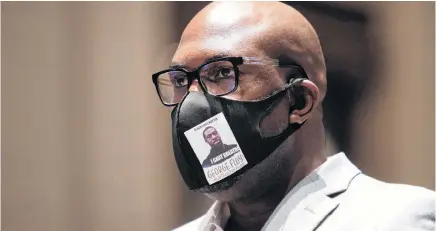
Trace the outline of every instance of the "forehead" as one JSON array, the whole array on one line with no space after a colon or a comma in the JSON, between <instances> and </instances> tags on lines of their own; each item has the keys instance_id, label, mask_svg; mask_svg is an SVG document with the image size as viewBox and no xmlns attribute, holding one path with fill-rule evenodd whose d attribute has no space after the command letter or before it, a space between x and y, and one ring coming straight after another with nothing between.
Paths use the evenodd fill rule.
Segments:
<instances>
[{"instance_id":1,"label":"forehead","mask_svg":"<svg viewBox=\"0 0 436 231\"><path fill-rule=\"evenodd\" d=\"M255 44L247 39L240 38L234 37L226 37L216 36L214 37L208 37L200 38L186 42L181 42L173 58L172 63L174 64L186 66L189 69L193 69L199 66L206 61L215 57L232 56L238 57L239 56L258 56L259 52L256 48Z\"/></svg>"},{"instance_id":2,"label":"forehead","mask_svg":"<svg viewBox=\"0 0 436 231\"><path fill-rule=\"evenodd\" d=\"M262 53L258 45L261 32L266 28L266 24L249 20L245 18L235 17L231 17L220 21L217 15L211 13L201 21L198 20L190 23L183 33L181 40L172 60L173 64L183 65L192 69L202 64L204 61L217 56L258 56Z\"/></svg>"},{"instance_id":3,"label":"forehead","mask_svg":"<svg viewBox=\"0 0 436 231\"><path fill-rule=\"evenodd\" d=\"M216 131L216 129L214 128L209 128L204 131L205 135L208 135Z\"/></svg>"}]
</instances>

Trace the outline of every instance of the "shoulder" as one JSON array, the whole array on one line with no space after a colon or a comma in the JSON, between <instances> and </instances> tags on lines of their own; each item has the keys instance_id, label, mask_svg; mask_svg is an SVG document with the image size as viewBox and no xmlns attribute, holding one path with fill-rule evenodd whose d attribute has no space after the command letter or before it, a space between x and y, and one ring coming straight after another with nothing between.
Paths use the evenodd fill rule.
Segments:
<instances>
[{"instance_id":1,"label":"shoulder","mask_svg":"<svg viewBox=\"0 0 436 231\"><path fill-rule=\"evenodd\" d=\"M435 230L435 215L436 197L435 192L421 187L397 184L387 184L386 188L386 192L384 196L386 210L391 213L383 219L381 223L383 230L395 230L406 229L406 227L412 230Z\"/></svg>"},{"instance_id":2,"label":"shoulder","mask_svg":"<svg viewBox=\"0 0 436 231\"><path fill-rule=\"evenodd\" d=\"M395 184L383 182L364 175L360 175L350 184L348 193L348 204L356 209L360 209L375 218L376 226L382 228L379 230L434 230L435 224L436 193L426 188L402 184Z\"/></svg>"},{"instance_id":3,"label":"shoulder","mask_svg":"<svg viewBox=\"0 0 436 231\"><path fill-rule=\"evenodd\" d=\"M378 205L383 205L389 207L397 205L414 204L418 202L423 200L429 202L433 202L432 206L436 201L436 194L434 191L427 189L423 187L401 184L389 183L377 180L363 174L361 174L351 182L347 191L350 191L351 194L355 194L364 198L371 199L375 201L381 203Z\"/></svg>"},{"instance_id":4,"label":"shoulder","mask_svg":"<svg viewBox=\"0 0 436 231\"><path fill-rule=\"evenodd\" d=\"M194 231L199 230L199 229L203 216L200 217L183 225L177 228L172 230L173 231Z\"/></svg>"}]
</instances>

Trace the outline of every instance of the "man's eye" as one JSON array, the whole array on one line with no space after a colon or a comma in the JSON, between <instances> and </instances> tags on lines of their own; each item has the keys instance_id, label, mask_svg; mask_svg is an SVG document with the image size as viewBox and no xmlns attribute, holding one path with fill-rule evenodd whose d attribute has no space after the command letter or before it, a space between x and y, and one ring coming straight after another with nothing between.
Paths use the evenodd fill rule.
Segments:
<instances>
[{"instance_id":1,"label":"man's eye","mask_svg":"<svg viewBox=\"0 0 436 231\"><path fill-rule=\"evenodd\" d=\"M180 88L186 86L187 84L187 78L181 77L177 78L177 77L173 79L173 83L176 88Z\"/></svg>"},{"instance_id":2,"label":"man's eye","mask_svg":"<svg viewBox=\"0 0 436 231\"><path fill-rule=\"evenodd\" d=\"M233 68L229 68L225 67L226 68L221 68L218 72L218 76L223 77L228 77L234 75Z\"/></svg>"},{"instance_id":3,"label":"man's eye","mask_svg":"<svg viewBox=\"0 0 436 231\"><path fill-rule=\"evenodd\" d=\"M218 67L214 72L210 73L208 80L216 82L222 79L230 78L234 78L235 74L233 68L229 67Z\"/></svg>"}]
</instances>

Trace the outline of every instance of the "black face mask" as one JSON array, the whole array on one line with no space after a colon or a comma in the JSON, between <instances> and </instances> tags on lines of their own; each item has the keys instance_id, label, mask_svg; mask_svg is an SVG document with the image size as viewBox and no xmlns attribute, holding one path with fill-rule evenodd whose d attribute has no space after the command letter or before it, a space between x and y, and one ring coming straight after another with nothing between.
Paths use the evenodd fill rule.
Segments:
<instances>
[{"instance_id":1,"label":"black face mask","mask_svg":"<svg viewBox=\"0 0 436 231\"><path fill-rule=\"evenodd\" d=\"M299 85L303 78L293 79L283 88L259 100L253 101L238 101L196 92L189 92L178 106L174 108L171 114L172 120L172 131L174 155L180 172L185 182L191 190L198 189L203 187L209 184L204 173L202 165L196 155L187 138L184 133L194 127L216 115L222 112L227 121L239 146L246 158L247 164L232 174L221 180L212 184L218 184L230 177L235 177L240 175L261 162L267 157L296 130L302 125L300 124L291 124L281 133L272 137L262 137L260 130L260 122L271 113L290 89ZM300 107L301 103L297 101L289 110L289 113Z\"/></svg>"}]
</instances>

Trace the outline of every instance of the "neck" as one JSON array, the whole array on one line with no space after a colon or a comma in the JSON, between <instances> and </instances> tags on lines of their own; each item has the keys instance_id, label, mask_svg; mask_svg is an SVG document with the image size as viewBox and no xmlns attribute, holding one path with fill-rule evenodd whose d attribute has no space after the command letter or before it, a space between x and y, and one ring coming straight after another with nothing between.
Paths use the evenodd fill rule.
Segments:
<instances>
[{"instance_id":1,"label":"neck","mask_svg":"<svg viewBox=\"0 0 436 231\"><path fill-rule=\"evenodd\" d=\"M211 148L222 148L224 145L224 143L219 143L214 146Z\"/></svg>"},{"instance_id":2,"label":"neck","mask_svg":"<svg viewBox=\"0 0 436 231\"><path fill-rule=\"evenodd\" d=\"M326 160L326 158L315 159L306 157L301 159L294 167L293 172L289 175L290 177L281 184L279 183L274 185L264 192L255 197L246 198L228 203L231 215L226 227L226 231L240 230L249 231L260 231L264 225L279 204L289 191L305 177L309 174Z\"/></svg>"},{"instance_id":3,"label":"neck","mask_svg":"<svg viewBox=\"0 0 436 231\"><path fill-rule=\"evenodd\" d=\"M275 187L271 187L268 191L256 198L246 198L236 201L228 203L230 210L231 216L226 227L226 230L260 230L266 222L287 192L288 184L284 184L282 185L275 185Z\"/></svg>"}]
</instances>

